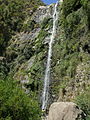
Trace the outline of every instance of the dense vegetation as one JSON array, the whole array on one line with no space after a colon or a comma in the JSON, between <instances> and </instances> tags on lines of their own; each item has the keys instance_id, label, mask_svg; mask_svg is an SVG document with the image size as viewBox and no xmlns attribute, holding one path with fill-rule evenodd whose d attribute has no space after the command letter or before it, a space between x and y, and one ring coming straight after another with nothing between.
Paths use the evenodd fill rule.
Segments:
<instances>
[{"instance_id":1,"label":"dense vegetation","mask_svg":"<svg viewBox=\"0 0 90 120\"><path fill-rule=\"evenodd\" d=\"M90 8L90 2L87 0L86 2L82 0L81 1L75 0L65 0L63 3L62 8L59 10L62 10L62 14L60 14L59 25L60 27L56 37L57 37L55 47L54 45L53 56L53 66L55 63L54 70L56 74L56 79L64 78L64 76L67 80L70 79L74 78L76 73L76 67L80 64L82 63L89 64L88 62L90 57L89 52L90 54L90 45L89 47L90 41L90 30L89 26L90 20L88 22L89 17L88 12ZM84 14L84 18L83 16ZM69 76L70 78L68 78Z\"/></svg>"},{"instance_id":2,"label":"dense vegetation","mask_svg":"<svg viewBox=\"0 0 90 120\"><path fill-rule=\"evenodd\" d=\"M59 29L56 36L56 42L53 48L53 52L52 69L53 82L51 87L53 90L52 94L56 93L56 95L59 91L59 100L62 101L73 101L73 97L74 98L77 96L78 105L86 112L87 116L89 116L90 112L89 113L90 103L89 97L90 98L88 90L86 91L85 90L90 88L88 88L90 77L89 78L90 70L90 26L90 1L88 0L64 0L62 6L59 10L62 11L59 15L60 16L59 18L58 29ZM85 92L86 93L81 94L84 90ZM86 119L90 120L90 117Z\"/></svg>"},{"instance_id":3,"label":"dense vegetation","mask_svg":"<svg viewBox=\"0 0 90 120\"><path fill-rule=\"evenodd\" d=\"M0 57L0 73L0 119L3 120L40 120L40 112L37 95L41 95L42 85L42 80L44 76L46 62L48 37L51 35L52 22L52 18L50 16L46 18L40 23L36 23L33 17L32 17L38 6L44 4L39 0L0 0ZM90 120L90 97L89 93L90 91L88 86L89 82L90 74L90 44L90 1L88 0L64 0L62 6L58 10L60 11L58 20L57 33L55 37L55 42L53 46L52 66L51 77L52 81L50 87L51 87L51 91L52 98L51 103L55 98L55 101L58 97L58 93L60 93L59 98L60 101L71 101L75 100L75 101L87 115L87 120ZM29 94L26 94L24 90L22 90L22 86L29 90ZM30 82L22 84L22 80L27 80ZM34 32L38 33L36 37L34 38L31 36L35 35ZM13 77L7 77L10 73ZM40 31L36 31L39 27ZM23 39L19 39L23 37Z\"/></svg>"},{"instance_id":4,"label":"dense vegetation","mask_svg":"<svg viewBox=\"0 0 90 120\"><path fill-rule=\"evenodd\" d=\"M31 19L31 17L33 13L37 8L38 6L44 4L39 0L5 0L0 0L0 56L3 56L1 57L0 58L0 120L40 120L40 111L38 101L35 95L34 96L34 92L30 92L30 93L28 96L25 92L21 87L17 81L13 80L13 77L5 77L9 75L8 74L10 68L7 64L7 61L5 57L5 50L8 45L9 40L13 37L12 36L19 32L24 31L27 29L23 26L29 15ZM30 22L29 25L30 26L31 26ZM14 54L13 55L14 57Z\"/></svg>"},{"instance_id":5,"label":"dense vegetation","mask_svg":"<svg viewBox=\"0 0 90 120\"><path fill-rule=\"evenodd\" d=\"M39 0L4 0L6 1L0 0L0 46L1 50L0 51L0 55L2 55L2 53L5 49L5 46L6 48L8 42L14 33L15 35L15 32L20 32L23 28L23 24L26 19L28 16L29 13L31 17L31 14L35 11L38 6L44 4Z\"/></svg>"},{"instance_id":6,"label":"dense vegetation","mask_svg":"<svg viewBox=\"0 0 90 120\"><path fill-rule=\"evenodd\" d=\"M40 120L40 113L39 106L36 100L34 99L36 98L32 98L32 95L27 95L17 83L10 77L11 78L7 78L3 80L1 78L0 81L0 120Z\"/></svg>"},{"instance_id":7,"label":"dense vegetation","mask_svg":"<svg viewBox=\"0 0 90 120\"><path fill-rule=\"evenodd\" d=\"M90 87L87 89L82 93L78 96L77 96L75 100L76 102L84 112L87 116L87 119L85 120L90 120Z\"/></svg>"}]
</instances>

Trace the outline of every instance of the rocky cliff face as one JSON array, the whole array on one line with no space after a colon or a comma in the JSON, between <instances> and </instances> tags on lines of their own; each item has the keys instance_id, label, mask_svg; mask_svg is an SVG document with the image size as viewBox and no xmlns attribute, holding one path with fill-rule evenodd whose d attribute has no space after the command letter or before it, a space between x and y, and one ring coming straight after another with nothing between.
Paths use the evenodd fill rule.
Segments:
<instances>
[{"instance_id":1,"label":"rocky cliff face","mask_svg":"<svg viewBox=\"0 0 90 120\"><path fill-rule=\"evenodd\" d=\"M67 0L62 3L63 4L58 6L58 10L59 16L57 24L57 33L55 37L55 41L53 47L53 52L51 70L51 78L50 91L51 97L50 102L59 101L72 101L79 95L83 92L86 91L90 84L90 28L89 13L87 12L90 8L87 3L76 1L78 0L73 0L70 2ZM28 16L28 18L24 23L23 28L25 28L25 31L18 33L16 33L9 42L4 55L7 58L0 58L1 66L0 70L4 71L4 73L8 73L13 76L14 79L18 81L18 83L20 83L22 87L27 93L34 92L38 95L41 95L44 75L47 56L48 46L49 41L52 30L52 21L53 9L54 5L49 5L51 6L40 6L33 14L31 10L29 14L33 16ZM5 70L4 67L6 67L6 62L8 66Z\"/></svg>"},{"instance_id":2,"label":"rocky cliff face","mask_svg":"<svg viewBox=\"0 0 90 120\"><path fill-rule=\"evenodd\" d=\"M14 79L15 79L19 82L20 82L22 86L25 90L27 92L33 91L33 92L37 91L40 93L42 89L42 85L43 81L45 68L47 52L48 50L48 44L49 42L52 29L52 18L54 5L49 5L51 6L40 6L37 10L37 11L33 13L31 20L29 22L29 17L28 15L28 19L25 21L24 26L26 25L29 26L28 30L24 32L18 33L14 36L12 38L9 42L9 44L7 48L6 47L6 51L5 55L8 62L8 67L9 65L10 70L9 74L12 74Z\"/></svg>"},{"instance_id":3,"label":"rocky cliff face","mask_svg":"<svg viewBox=\"0 0 90 120\"><path fill-rule=\"evenodd\" d=\"M78 95L86 89L90 84L90 74L89 70L90 62L90 51L89 53L90 45L89 47L90 41L90 30L88 22L88 17L87 12L86 12L84 7L84 3L79 2L75 0L73 0L73 2L70 1L70 2L66 0L67 1L64 1L60 9L59 10L59 19L58 28L59 28L56 36L57 36L56 42L55 43L53 47L52 69L52 86L53 92L52 94L56 93L57 95L57 91L60 91L59 97L59 101L70 101L72 100ZM74 10L72 9L77 8Z\"/></svg>"}]
</instances>

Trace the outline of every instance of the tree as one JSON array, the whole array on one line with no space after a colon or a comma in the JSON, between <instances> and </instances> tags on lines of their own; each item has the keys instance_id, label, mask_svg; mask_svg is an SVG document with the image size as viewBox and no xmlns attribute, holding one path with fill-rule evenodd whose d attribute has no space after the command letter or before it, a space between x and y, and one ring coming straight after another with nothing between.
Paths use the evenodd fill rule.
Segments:
<instances>
[{"instance_id":1,"label":"tree","mask_svg":"<svg viewBox=\"0 0 90 120\"><path fill-rule=\"evenodd\" d=\"M0 80L0 119L3 120L40 120L40 111L38 103L34 98L31 98L26 94L24 92L20 87L21 86L17 85L15 81L9 78L8 78L4 80Z\"/></svg>"}]
</instances>

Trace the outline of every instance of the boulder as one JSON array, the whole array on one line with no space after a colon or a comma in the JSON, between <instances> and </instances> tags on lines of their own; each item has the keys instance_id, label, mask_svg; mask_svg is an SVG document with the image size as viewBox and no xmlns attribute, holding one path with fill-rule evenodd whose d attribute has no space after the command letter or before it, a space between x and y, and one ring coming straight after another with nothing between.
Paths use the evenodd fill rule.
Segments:
<instances>
[{"instance_id":1,"label":"boulder","mask_svg":"<svg viewBox=\"0 0 90 120\"><path fill-rule=\"evenodd\" d=\"M52 104L49 110L48 120L83 120L84 115L82 110L80 110L80 109L75 103L71 102L56 102Z\"/></svg>"}]
</instances>

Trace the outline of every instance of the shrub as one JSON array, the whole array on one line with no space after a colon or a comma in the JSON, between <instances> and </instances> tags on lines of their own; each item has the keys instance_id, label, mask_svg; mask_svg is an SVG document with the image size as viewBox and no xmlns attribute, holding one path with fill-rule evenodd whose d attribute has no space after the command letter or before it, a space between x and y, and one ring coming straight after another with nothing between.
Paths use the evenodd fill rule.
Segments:
<instances>
[{"instance_id":1,"label":"shrub","mask_svg":"<svg viewBox=\"0 0 90 120\"><path fill-rule=\"evenodd\" d=\"M0 80L0 119L9 120L40 120L40 112L38 104L36 100L32 98L31 98L22 91L24 90L21 90L20 86L17 85L16 82L9 78L8 79L2 80Z\"/></svg>"},{"instance_id":2,"label":"shrub","mask_svg":"<svg viewBox=\"0 0 90 120\"><path fill-rule=\"evenodd\" d=\"M49 17L46 18L46 16L41 24L41 28L43 29L52 27L52 23L53 23L52 19Z\"/></svg>"},{"instance_id":3,"label":"shrub","mask_svg":"<svg viewBox=\"0 0 90 120\"><path fill-rule=\"evenodd\" d=\"M85 112L87 116L87 120L90 120L90 87L83 92L83 93L76 97L75 101L81 108L84 112L84 114Z\"/></svg>"},{"instance_id":4,"label":"shrub","mask_svg":"<svg viewBox=\"0 0 90 120\"><path fill-rule=\"evenodd\" d=\"M70 13L74 11L75 11L81 7L81 5L80 0L64 0L63 5L62 9L63 7L63 12L65 17Z\"/></svg>"},{"instance_id":5,"label":"shrub","mask_svg":"<svg viewBox=\"0 0 90 120\"><path fill-rule=\"evenodd\" d=\"M81 0L81 4L83 5L83 8L85 12L86 13L88 18L87 17L88 22L88 26L90 30L90 1L88 0Z\"/></svg>"}]
</instances>

